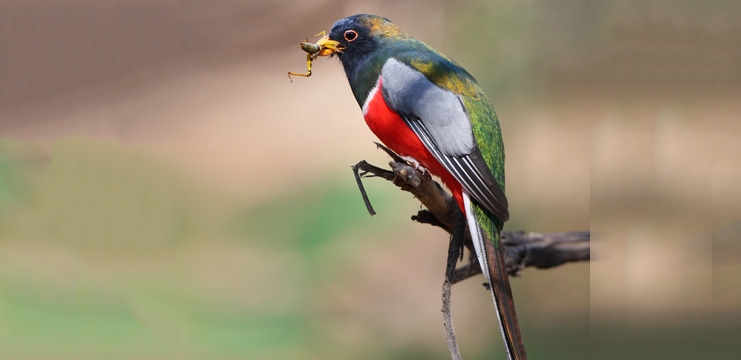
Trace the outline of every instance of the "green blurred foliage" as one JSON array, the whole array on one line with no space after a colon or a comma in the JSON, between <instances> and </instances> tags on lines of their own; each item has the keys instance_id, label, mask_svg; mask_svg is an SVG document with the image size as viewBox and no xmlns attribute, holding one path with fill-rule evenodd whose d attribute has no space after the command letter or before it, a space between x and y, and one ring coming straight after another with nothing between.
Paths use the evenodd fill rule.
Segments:
<instances>
[{"instance_id":1,"label":"green blurred foliage","mask_svg":"<svg viewBox=\"0 0 741 360\"><path fill-rule=\"evenodd\" d=\"M229 202L223 196L188 182L172 167L142 155L139 150L104 141L69 139L55 143L38 171L30 171L23 165L34 162L23 154L36 147L2 142L2 190L6 215L0 218L0 320L0 353L5 358L109 358L119 356L142 358L333 358L358 357L355 349L346 347L331 338L326 322L334 316L325 309L326 291L337 282L355 281L340 269L352 266L346 252L356 251L365 239L390 231L376 228L371 222L353 182L339 183L331 179L302 185L258 203ZM367 185L378 208L390 208L394 194L373 183ZM368 358L387 357L393 349L368 349ZM386 222L392 231L401 221Z\"/></svg>"}]
</instances>

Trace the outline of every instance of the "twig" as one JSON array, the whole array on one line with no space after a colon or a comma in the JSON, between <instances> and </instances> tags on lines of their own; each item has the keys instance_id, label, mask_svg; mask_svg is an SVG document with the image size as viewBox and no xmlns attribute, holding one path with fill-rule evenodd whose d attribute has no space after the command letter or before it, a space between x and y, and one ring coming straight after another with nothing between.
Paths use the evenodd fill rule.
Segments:
<instances>
[{"instance_id":1,"label":"twig","mask_svg":"<svg viewBox=\"0 0 741 360\"><path fill-rule=\"evenodd\" d=\"M442 295L443 305L442 309L444 321L444 325L447 343L451 356L452 360L461 360L461 357L453 327L451 311L451 284L446 277L442 287Z\"/></svg>"},{"instance_id":2,"label":"twig","mask_svg":"<svg viewBox=\"0 0 741 360\"><path fill-rule=\"evenodd\" d=\"M461 212L457 212L454 221L453 227L451 234L446 264L445 279L443 285L443 305L442 310L443 314L446 337L452 359L459 359L461 358L458 346L455 337L452 320L451 308L450 304L451 300L451 286L456 274L456 265L463 252L464 240L467 227L466 221Z\"/></svg>"},{"instance_id":3,"label":"twig","mask_svg":"<svg viewBox=\"0 0 741 360\"><path fill-rule=\"evenodd\" d=\"M361 165L366 166L372 166L364 160L352 167L353 171L357 184L359 188L364 202L368 211L371 216L375 215L376 213L371 204L361 180L361 174L359 174L359 170ZM363 176L368 173L364 171Z\"/></svg>"}]
</instances>

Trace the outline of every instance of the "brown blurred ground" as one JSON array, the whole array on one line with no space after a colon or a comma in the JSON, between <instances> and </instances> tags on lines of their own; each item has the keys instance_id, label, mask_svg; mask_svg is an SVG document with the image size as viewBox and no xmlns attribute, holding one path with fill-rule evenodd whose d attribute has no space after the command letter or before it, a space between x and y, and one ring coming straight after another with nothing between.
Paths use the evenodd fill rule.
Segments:
<instances>
[{"instance_id":1,"label":"brown blurred ground","mask_svg":"<svg viewBox=\"0 0 741 360\"><path fill-rule=\"evenodd\" d=\"M674 1L462 2L334 1L209 2L183 1L0 1L0 137L27 180L13 207L0 213L0 257L7 265L0 269L7 284L30 278L55 302L70 277L86 279L82 299L112 298L156 334L175 332L187 340L199 333L186 305L165 295L142 292L141 288L170 286L230 304L236 313L246 310L279 314L306 305L316 329L345 347L325 349L298 335L297 348L280 354L351 357L383 340L397 357L428 344L445 359L438 315L438 296L445 245L444 234L405 220L418 208L414 201L383 186L377 187L388 217L357 220L364 232L341 231L330 258L313 258L283 243L280 235L248 229L237 235L224 229L244 212L274 214L263 218L300 235L302 228L291 229L306 213L292 214L291 199L313 193L322 194L300 203L316 224L332 224L317 205L337 187L356 197L348 167L362 158L381 165L388 161L374 147L336 59L317 60L312 78L288 80L286 71L303 71L305 62L296 42L330 27L335 20L359 12L374 12L390 18L407 32L450 55L477 77L498 110L507 151L507 191L513 215L506 228L539 231L593 230L594 263L546 271L529 271L514 283L518 307L532 354L559 352L547 339L571 331L573 340L588 351L591 324L592 357L631 336L611 336L636 327L659 333L668 328L738 329L741 316L739 244L741 213L741 121L741 59L739 7L734 1L688 2ZM499 347L493 319L479 321L488 304L474 279L458 289L457 327L462 348L474 347L482 357ZM41 354L7 341L0 349L19 358L51 358L56 344ZM295 289L320 277L328 279L309 294ZM158 353L141 344L132 346L149 358ZM16 332L0 321L0 335ZM279 281L261 276L268 268ZM668 341L666 346L701 347ZM8 304L0 314L16 311Z\"/></svg>"}]
</instances>

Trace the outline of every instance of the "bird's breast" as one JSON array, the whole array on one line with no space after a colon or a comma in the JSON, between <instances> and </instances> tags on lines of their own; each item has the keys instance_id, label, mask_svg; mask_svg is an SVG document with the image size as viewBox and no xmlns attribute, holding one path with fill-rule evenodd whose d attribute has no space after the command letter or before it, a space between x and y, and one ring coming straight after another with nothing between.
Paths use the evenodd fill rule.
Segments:
<instances>
[{"instance_id":1,"label":"bird's breast","mask_svg":"<svg viewBox=\"0 0 741 360\"><path fill-rule=\"evenodd\" d=\"M440 177L445 184L453 193L460 206L462 206L462 199L460 199L461 187L457 180L438 162L413 131L405 122L400 115L389 107L384 100L382 93L383 80L380 76L378 80L362 107L364 119L371 130L385 145L400 155L414 158L433 175Z\"/></svg>"},{"instance_id":2,"label":"bird's breast","mask_svg":"<svg viewBox=\"0 0 741 360\"><path fill-rule=\"evenodd\" d=\"M412 157L427 167L429 161L434 159L415 133L407 125L398 113L391 109L386 103L382 94L382 81L380 77L375 87L371 90L363 107L363 114L367 124L373 133L387 146L400 155Z\"/></svg>"}]
</instances>

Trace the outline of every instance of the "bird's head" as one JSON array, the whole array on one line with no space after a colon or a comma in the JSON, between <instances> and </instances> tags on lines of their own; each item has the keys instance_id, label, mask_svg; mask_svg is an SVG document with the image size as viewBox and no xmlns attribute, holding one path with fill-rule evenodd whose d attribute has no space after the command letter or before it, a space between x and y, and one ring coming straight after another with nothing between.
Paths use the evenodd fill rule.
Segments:
<instances>
[{"instance_id":1,"label":"bird's head","mask_svg":"<svg viewBox=\"0 0 741 360\"><path fill-rule=\"evenodd\" d=\"M358 14L339 20L333 25L329 34L320 40L317 44L328 50L320 52L317 56L337 55L342 63L354 95L359 104L363 104L371 88L375 85L384 64L388 58L404 50L411 43L407 40L415 41L387 19L379 16L366 14Z\"/></svg>"},{"instance_id":2,"label":"bird's head","mask_svg":"<svg viewBox=\"0 0 741 360\"><path fill-rule=\"evenodd\" d=\"M366 14L359 14L342 19L336 22L327 36L320 40L321 44L335 48L336 50L322 52L321 56L334 55L338 55L344 64L353 64L361 61L378 49L379 45L390 40L395 40L408 39L410 37L387 19L379 16Z\"/></svg>"}]
</instances>

